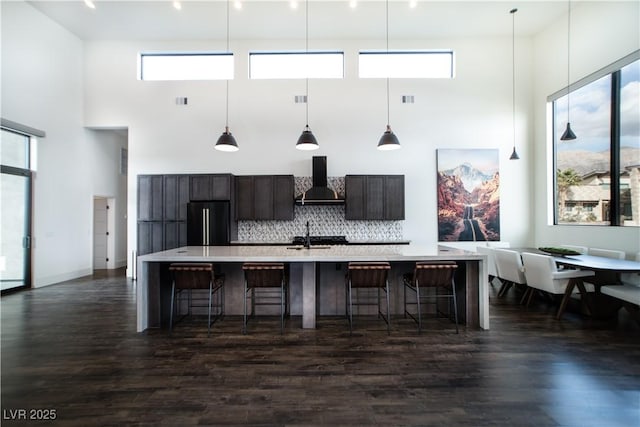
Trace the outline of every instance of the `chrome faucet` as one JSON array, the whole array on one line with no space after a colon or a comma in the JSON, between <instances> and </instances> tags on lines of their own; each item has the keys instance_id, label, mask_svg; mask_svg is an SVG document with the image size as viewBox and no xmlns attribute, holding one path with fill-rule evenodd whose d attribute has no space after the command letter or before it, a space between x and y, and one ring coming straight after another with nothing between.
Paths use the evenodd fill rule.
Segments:
<instances>
[{"instance_id":1,"label":"chrome faucet","mask_svg":"<svg viewBox=\"0 0 640 427\"><path fill-rule=\"evenodd\" d=\"M309 221L307 221L306 224L306 228L305 245L304 243L305 248L310 249L311 244L310 237L310 228Z\"/></svg>"}]
</instances>

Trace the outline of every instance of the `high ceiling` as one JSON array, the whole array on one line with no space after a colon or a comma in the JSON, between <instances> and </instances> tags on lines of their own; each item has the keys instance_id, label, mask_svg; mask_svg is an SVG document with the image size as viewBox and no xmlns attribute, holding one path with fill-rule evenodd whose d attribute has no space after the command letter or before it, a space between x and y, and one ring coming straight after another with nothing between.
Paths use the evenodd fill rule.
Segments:
<instances>
[{"instance_id":1,"label":"high ceiling","mask_svg":"<svg viewBox=\"0 0 640 427\"><path fill-rule=\"evenodd\" d=\"M241 9L235 9L235 1L213 0L206 1L184 0L180 2L182 10L177 10L169 0L124 1L106 0L94 0L95 9L88 8L82 0L70 0L62 1L49 0L27 2L81 38L87 40L191 40L224 39L226 35L226 11L229 4L230 39L305 39L305 1L297 0L297 8L291 8L292 1L241 0ZM463 1L447 0L435 1L417 0L416 6L411 8L409 0L389 0L389 40L485 37L510 35L512 30L512 17L509 11L516 6L519 10L515 16L516 35L523 36L535 34L566 14L568 3L564 1L515 0L511 1ZM308 25L309 39L385 39L386 3L382 0L358 0L355 8L351 7L350 0L309 0L308 5Z\"/></svg>"}]
</instances>

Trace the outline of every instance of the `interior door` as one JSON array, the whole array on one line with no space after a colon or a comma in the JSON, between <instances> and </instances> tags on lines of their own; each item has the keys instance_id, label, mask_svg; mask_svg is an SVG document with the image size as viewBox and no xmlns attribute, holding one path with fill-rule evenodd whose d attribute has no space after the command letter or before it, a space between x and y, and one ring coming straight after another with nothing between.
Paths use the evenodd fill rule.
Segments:
<instances>
[{"instance_id":1,"label":"interior door","mask_svg":"<svg viewBox=\"0 0 640 427\"><path fill-rule=\"evenodd\" d=\"M94 198L94 234L93 239L94 245L93 270L107 269L108 255L108 202L106 198Z\"/></svg>"}]
</instances>

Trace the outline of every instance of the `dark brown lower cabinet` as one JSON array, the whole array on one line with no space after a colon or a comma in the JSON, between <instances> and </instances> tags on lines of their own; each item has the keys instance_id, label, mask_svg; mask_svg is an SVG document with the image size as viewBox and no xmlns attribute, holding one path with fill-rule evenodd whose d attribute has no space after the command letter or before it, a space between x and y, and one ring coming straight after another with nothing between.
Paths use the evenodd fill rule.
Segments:
<instances>
[{"instance_id":1,"label":"dark brown lower cabinet","mask_svg":"<svg viewBox=\"0 0 640 427\"><path fill-rule=\"evenodd\" d=\"M172 249L188 245L187 244L187 225L186 221L173 221L169 222L164 222L164 250Z\"/></svg>"},{"instance_id":2,"label":"dark brown lower cabinet","mask_svg":"<svg viewBox=\"0 0 640 427\"><path fill-rule=\"evenodd\" d=\"M138 243L137 251L138 255L143 255L164 250L163 227L163 223L160 221L139 221L137 225Z\"/></svg>"}]
</instances>

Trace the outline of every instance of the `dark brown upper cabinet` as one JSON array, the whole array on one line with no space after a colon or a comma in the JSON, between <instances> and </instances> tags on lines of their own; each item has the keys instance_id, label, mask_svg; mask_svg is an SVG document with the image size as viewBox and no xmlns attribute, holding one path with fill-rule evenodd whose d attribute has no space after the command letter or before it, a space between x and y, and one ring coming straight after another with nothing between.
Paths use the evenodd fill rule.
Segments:
<instances>
[{"instance_id":1,"label":"dark brown upper cabinet","mask_svg":"<svg viewBox=\"0 0 640 427\"><path fill-rule=\"evenodd\" d=\"M190 200L189 187L189 175L164 175L164 221L186 221L187 217L187 204Z\"/></svg>"},{"instance_id":2,"label":"dark brown upper cabinet","mask_svg":"<svg viewBox=\"0 0 640 427\"><path fill-rule=\"evenodd\" d=\"M350 220L405 220L404 197L404 175L346 175L345 180L345 219Z\"/></svg>"},{"instance_id":3,"label":"dark brown upper cabinet","mask_svg":"<svg viewBox=\"0 0 640 427\"><path fill-rule=\"evenodd\" d=\"M145 221L162 221L163 217L163 176L159 175L138 175L138 220Z\"/></svg>"},{"instance_id":4,"label":"dark brown upper cabinet","mask_svg":"<svg viewBox=\"0 0 640 427\"><path fill-rule=\"evenodd\" d=\"M231 200L232 188L232 176L229 174L206 174L202 175L190 175L190 201L202 201L225 200Z\"/></svg>"},{"instance_id":5,"label":"dark brown upper cabinet","mask_svg":"<svg viewBox=\"0 0 640 427\"><path fill-rule=\"evenodd\" d=\"M236 220L292 220L294 216L294 179L292 175L259 175L255 176L236 176Z\"/></svg>"}]
</instances>

